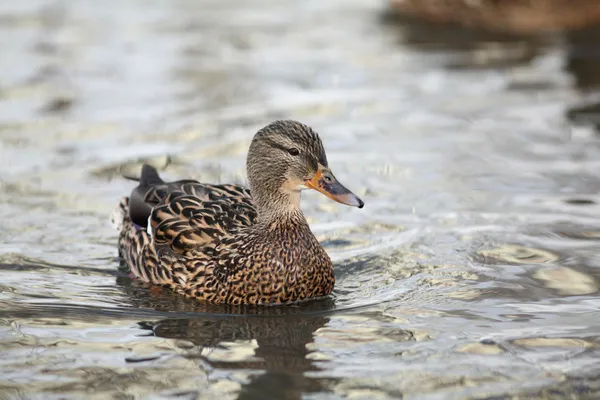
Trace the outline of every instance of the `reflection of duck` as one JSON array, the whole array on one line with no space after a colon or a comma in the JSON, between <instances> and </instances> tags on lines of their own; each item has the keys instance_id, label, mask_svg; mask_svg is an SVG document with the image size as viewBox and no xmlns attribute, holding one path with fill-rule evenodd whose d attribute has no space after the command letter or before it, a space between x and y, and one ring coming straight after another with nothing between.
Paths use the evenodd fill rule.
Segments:
<instances>
[{"instance_id":1,"label":"reflection of duck","mask_svg":"<svg viewBox=\"0 0 600 400\"><path fill-rule=\"evenodd\" d=\"M329 169L325 152L320 138L311 128L294 121L277 121L260 130L252 140L247 159L248 178L253 192L236 185L211 185L189 180L165 184L152 167L144 165L139 186L121 202L117 219L120 231L119 250L135 276L145 281L170 287L185 295L213 303L247 304L284 303L331 294L334 282L333 267L330 259L311 231L300 209L300 193L302 189L312 188L343 204L362 207L363 202L339 183Z\"/></svg>"},{"instance_id":2,"label":"reflection of duck","mask_svg":"<svg viewBox=\"0 0 600 400\"><path fill-rule=\"evenodd\" d=\"M449 0L389 0L393 9L403 14L427 19L433 21L458 23L468 26L490 30L517 33L533 33L566 29L576 29L600 23L600 3L596 0Z\"/></svg>"},{"instance_id":3,"label":"reflection of duck","mask_svg":"<svg viewBox=\"0 0 600 400\"><path fill-rule=\"evenodd\" d=\"M272 317L247 317L233 316L184 319L167 319L151 324L142 323L141 326L151 329L157 337L190 341L197 347L186 350L186 357L200 359L204 365L208 365L211 369L234 370L242 370L252 372L249 381L243 385L238 395L238 399L256 399L263 398L267 392L272 399L301 399L303 393L325 390L327 383L317 378L306 377L304 372L320 370L308 356L310 352L306 345L312 342L315 331L325 325L328 321L326 317L304 316ZM218 360L202 352L202 348L216 348L227 342L255 340L254 356L245 361Z\"/></svg>"}]
</instances>

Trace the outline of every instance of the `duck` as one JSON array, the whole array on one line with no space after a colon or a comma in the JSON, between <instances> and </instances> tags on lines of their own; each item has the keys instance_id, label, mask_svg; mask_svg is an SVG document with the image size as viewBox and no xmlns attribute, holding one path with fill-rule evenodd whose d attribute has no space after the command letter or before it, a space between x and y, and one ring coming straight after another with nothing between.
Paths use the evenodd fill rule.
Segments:
<instances>
[{"instance_id":1,"label":"duck","mask_svg":"<svg viewBox=\"0 0 600 400\"><path fill-rule=\"evenodd\" d=\"M235 184L209 184L187 179L173 182L163 182L156 169L147 164L143 165L138 185L129 196L122 198L112 218L119 233L118 244L119 256L133 277L149 284L167 287L182 295L207 303L239 305L287 304L331 295L335 282L333 262L312 232L300 206L301 191L313 189L344 205L361 208L365 203L337 180L329 166L323 144L318 134L310 127L297 121L282 120L270 123L254 135L247 154L246 166L249 188Z\"/></svg>"},{"instance_id":2,"label":"duck","mask_svg":"<svg viewBox=\"0 0 600 400\"><path fill-rule=\"evenodd\" d=\"M389 0L391 8L397 13L412 17L423 18L432 22L451 23L457 23L468 27L511 34L524 35L540 34L554 31L582 29L600 24L600 6L596 0L426 0Z\"/></svg>"}]
</instances>

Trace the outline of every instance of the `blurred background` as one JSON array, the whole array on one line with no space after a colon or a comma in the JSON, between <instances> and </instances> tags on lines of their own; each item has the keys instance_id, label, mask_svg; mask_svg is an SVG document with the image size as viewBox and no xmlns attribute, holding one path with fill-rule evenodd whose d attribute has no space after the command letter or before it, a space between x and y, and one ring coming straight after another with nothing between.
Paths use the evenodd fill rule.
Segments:
<instances>
[{"instance_id":1,"label":"blurred background","mask_svg":"<svg viewBox=\"0 0 600 400\"><path fill-rule=\"evenodd\" d=\"M19 0L0 3L0 398L70 399L197 398L248 399L456 399L563 398L594 399L600 397L600 259L597 252L600 238L600 4L594 0L334 0L330 1L236 0ZM302 204L314 232L335 261L337 282L333 298L289 307L238 309L211 307L141 286L118 269L116 238L108 218L119 200L135 186L120 173L137 174L142 161L153 163L170 180L191 177L210 182L245 182L245 155L253 133L274 119L298 119L321 133L335 175L367 203L363 210L350 209L308 192Z\"/></svg>"}]
</instances>

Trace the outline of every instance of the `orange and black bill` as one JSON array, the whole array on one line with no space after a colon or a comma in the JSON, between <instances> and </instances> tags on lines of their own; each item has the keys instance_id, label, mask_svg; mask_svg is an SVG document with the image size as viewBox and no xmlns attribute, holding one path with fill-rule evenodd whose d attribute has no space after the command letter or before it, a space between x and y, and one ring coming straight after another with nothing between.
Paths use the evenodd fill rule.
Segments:
<instances>
[{"instance_id":1,"label":"orange and black bill","mask_svg":"<svg viewBox=\"0 0 600 400\"><path fill-rule=\"evenodd\" d=\"M330 198L338 202L343 204L360 208L364 207L364 202L357 196L342 185L334 176L328 168L319 165L319 169L312 179L305 181L305 185L310 188L318 191Z\"/></svg>"}]
</instances>

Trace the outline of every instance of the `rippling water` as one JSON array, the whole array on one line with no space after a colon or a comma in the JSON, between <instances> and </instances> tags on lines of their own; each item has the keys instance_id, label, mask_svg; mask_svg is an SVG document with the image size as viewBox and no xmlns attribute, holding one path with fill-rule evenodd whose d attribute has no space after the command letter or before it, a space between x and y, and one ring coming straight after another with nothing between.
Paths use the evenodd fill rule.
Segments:
<instances>
[{"instance_id":1,"label":"rippling water","mask_svg":"<svg viewBox=\"0 0 600 400\"><path fill-rule=\"evenodd\" d=\"M381 1L201 1L182 0L70 1L24 0L0 5L0 244L0 398L173 398L446 399L479 398L597 398L600 394L600 256L600 195L600 45L594 32L525 39L497 37L389 18ZM310 124L322 134L335 174L367 202L363 210L344 208L315 193L304 196L303 206L315 232L335 261L338 283L333 298L294 306L240 309L204 306L168 293L141 286L117 268L116 237L108 218L118 199L132 189L132 183L119 178L119 168L134 171L145 159L164 169L169 178L195 177L204 181L243 182L245 154L252 135L260 127L277 118L294 118Z\"/></svg>"}]
</instances>

